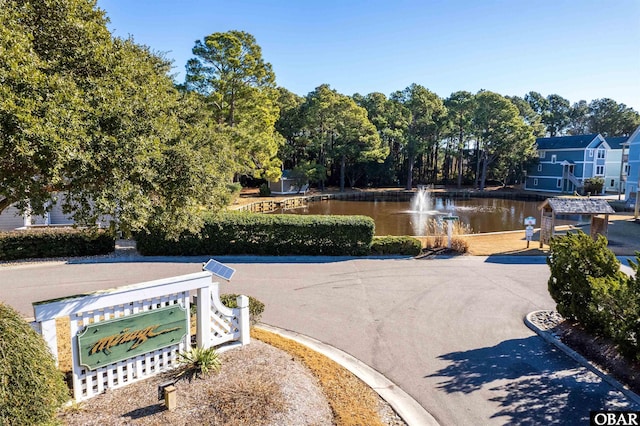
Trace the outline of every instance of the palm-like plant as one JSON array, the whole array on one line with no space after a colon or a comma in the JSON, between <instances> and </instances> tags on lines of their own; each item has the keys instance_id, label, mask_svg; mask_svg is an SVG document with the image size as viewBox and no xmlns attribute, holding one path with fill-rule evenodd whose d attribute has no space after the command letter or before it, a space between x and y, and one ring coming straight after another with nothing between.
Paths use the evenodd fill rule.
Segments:
<instances>
[{"instance_id":1,"label":"palm-like plant","mask_svg":"<svg viewBox=\"0 0 640 426\"><path fill-rule=\"evenodd\" d=\"M212 372L218 372L221 366L221 360L219 359L217 351L212 347L208 348L196 347L178 354L178 361L182 367L176 378L184 376L191 380L195 375L195 377L207 375Z\"/></svg>"}]
</instances>

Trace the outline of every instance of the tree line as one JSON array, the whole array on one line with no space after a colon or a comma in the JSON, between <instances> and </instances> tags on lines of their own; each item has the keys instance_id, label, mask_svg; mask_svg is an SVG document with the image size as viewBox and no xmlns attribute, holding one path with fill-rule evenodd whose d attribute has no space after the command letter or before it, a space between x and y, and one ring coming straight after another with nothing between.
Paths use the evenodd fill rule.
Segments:
<instances>
[{"instance_id":1,"label":"tree line","mask_svg":"<svg viewBox=\"0 0 640 426\"><path fill-rule=\"evenodd\" d=\"M273 180L286 168L299 178L319 185L360 186L404 185L407 189L418 183L474 184L483 189L490 180L506 184L520 181L528 163L535 160L535 137L598 132L609 137L631 133L640 123L639 113L608 98L573 104L558 95L543 96L532 91L520 99L484 90L474 94L460 90L443 99L418 83L388 95L380 93L343 95L324 83L303 97L276 85L275 73L252 35L242 31L215 32L195 42L192 59L187 62L185 82L177 85L171 74L171 61L131 39L114 38L107 29L108 17L92 0L0 0L0 213L12 204L38 215L47 211L56 194L64 194L64 209L79 223L92 224L101 219L110 221L113 228L128 233L158 224L172 233L200 229L202 210L216 211L228 203L242 176Z\"/></svg>"},{"instance_id":2,"label":"tree line","mask_svg":"<svg viewBox=\"0 0 640 426\"><path fill-rule=\"evenodd\" d=\"M445 100L421 85L413 84L403 90L394 92L389 96L377 92L364 95L356 94L350 97L338 93L326 85L321 85L305 97L298 96L280 87L280 115L275 127L286 140L278 155L285 167L304 180L314 180L322 186L327 178L344 189L344 178L346 174L350 186L382 186L403 184L409 190L414 183L474 185L483 190L488 180L507 185L523 181L527 167L536 159L535 138L598 133L606 137L630 135L640 124L640 116L633 109L609 99L599 99L589 102L581 101L571 106L569 101L555 94L544 97L536 92L530 92L523 97L502 95L483 90L475 94L465 91L454 92ZM337 103L350 101L366 111L366 117L359 112L364 123L354 127L347 133L347 126L338 127L336 123L354 122L359 110L336 108ZM352 135L348 145L350 154L345 157L344 139L346 134ZM372 136L366 121L374 126L379 140Z\"/></svg>"}]
</instances>

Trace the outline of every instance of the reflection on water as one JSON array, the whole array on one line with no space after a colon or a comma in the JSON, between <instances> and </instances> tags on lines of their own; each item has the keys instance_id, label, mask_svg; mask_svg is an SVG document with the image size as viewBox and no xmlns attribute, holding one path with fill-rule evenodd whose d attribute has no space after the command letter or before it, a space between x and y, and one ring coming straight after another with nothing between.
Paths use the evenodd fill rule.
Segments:
<instances>
[{"instance_id":1,"label":"reflection on water","mask_svg":"<svg viewBox=\"0 0 640 426\"><path fill-rule=\"evenodd\" d=\"M444 215L453 215L458 216L461 222L469 225L474 233L479 233L512 230L524 230L524 219L529 216L535 217L537 226L540 220L540 213L538 209L539 202L514 200L482 198L468 199L457 199L433 197L428 211L418 214L410 202L376 201L358 201L328 200L309 203L304 207L273 213L300 214L341 215L365 215L373 218L376 225L375 235L423 235L426 224L426 219L440 217ZM555 221L557 224L568 223L578 223L584 220L578 216Z\"/></svg>"}]
</instances>

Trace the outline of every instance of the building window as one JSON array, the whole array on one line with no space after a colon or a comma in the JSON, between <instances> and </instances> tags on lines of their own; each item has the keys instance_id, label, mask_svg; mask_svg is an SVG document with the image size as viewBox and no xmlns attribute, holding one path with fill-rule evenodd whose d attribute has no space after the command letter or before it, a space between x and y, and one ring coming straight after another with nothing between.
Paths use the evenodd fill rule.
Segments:
<instances>
[{"instance_id":1,"label":"building window","mask_svg":"<svg viewBox=\"0 0 640 426\"><path fill-rule=\"evenodd\" d=\"M610 183L610 187L614 187L615 185L615 180L613 179L611 179Z\"/></svg>"},{"instance_id":2,"label":"building window","mask_svg":"<svg viewBox=\"0 0 640 426\"><path fill-rule=\"evenodd\" d=\"M630 164L626 163L624 165L624 174L627 175L629 174L629 165Z\"/></svg>"},{"instance_id":3,"label":"building window","mask_svg":"<svg viewBox=\"0 0 640 426\"><path fill-rule=\"evenodd\" d=\"M559 189L562 185L562 179L557 179L557 186Z\"/></svg>"},{"instance_id":4,"label":"building window","mask_svg":"<svg viewBox=\"0 0 640 426\"><path fill-rule=\"evenodd\" d=\"M536 178L534 178L533 184L534 186L538 186L538 179Z\"/></svg>"},{"instance_id":5,"label":"building window","mask_svg":"<svg viewBox=\"0 0 640 426\"><path fill-rule=\"evenodd\" d=\"M551 160L551 161L554 165L556 162L557 157L554 153L554 155L552 155Z\"/></svg>"},{"instance_id":6,"label":"building window","mask_svg":"<svg viewBox=\"0 0 640 426\"><path fill-rule=\"evenodd\" d=\"M539 151L538 152L539 158L545 158L546 154L545 151L541 150Z\"/></svg>"},{"instance_id":7,"label":"building window","mask_svg":"<svg viewBox=\"0 0 640 426\"><path fill-rule=\"evenodd\" d=\"M607 152L603 149L599 149L597 152L597 158L600 159L604 159L605 157L605 152Z\"/></svg>"},{"instance_id":8,"label":"building window","mask_svg":"<svg viewBox=\"0 0 640 426\"><path fill-rule=\"evenodd\" d=\"M596 171L595 175L600 176L604 175L604 166L600 165L598 166L596 166Z\"/></svg>"},{"instance_id":9,"label":"building window","mask_svg":"<svg viewBox=\"0 0 640 426\"><path fill-rule=\"evenodd\" d=\"M542 171L542 166L543 168L542 164L539 164L537 168L537 171L540 172Z\"/></svg>"},{"instance_id":10,"label":"building window","mask_svg":"<svg viewBox=\"0 0 640 426\"><path fill-rule=\"evenodd\" d=\"M589 157L591 157L592 159L593 155L593 149L588 149L588 151Z\"/></svg>"}]
</instances>

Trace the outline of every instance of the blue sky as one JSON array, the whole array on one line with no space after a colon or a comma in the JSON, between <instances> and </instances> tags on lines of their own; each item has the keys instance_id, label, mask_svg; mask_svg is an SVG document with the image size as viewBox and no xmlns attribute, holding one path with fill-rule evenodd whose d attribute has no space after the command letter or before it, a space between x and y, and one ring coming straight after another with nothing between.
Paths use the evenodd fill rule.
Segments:
<instances>
[{"instance_id":1,"label":"blue sky","mask_svg":"<svg viewBox=\"0 0 640 426\"><path fill-rule=\"evenodd\" d=\"M242 30L253 35L262 49L263 58L272 64L278 85L303 96L324 82L343 94L381 92L387 95L415 83L422 85L444 98L459 90L474 92L484 89L507 95L523 96L531 90L545 95L558 94L572 101L611 98L640 112L640 0L501 0L398 0L390 1L308 0L282 1L235 0L98 0L98 6L107 12L112 33L120 38L128 36L173 60L178 83L184 81L184 68L196 40L215 32Z\"/></svg>"}]
</instances>

